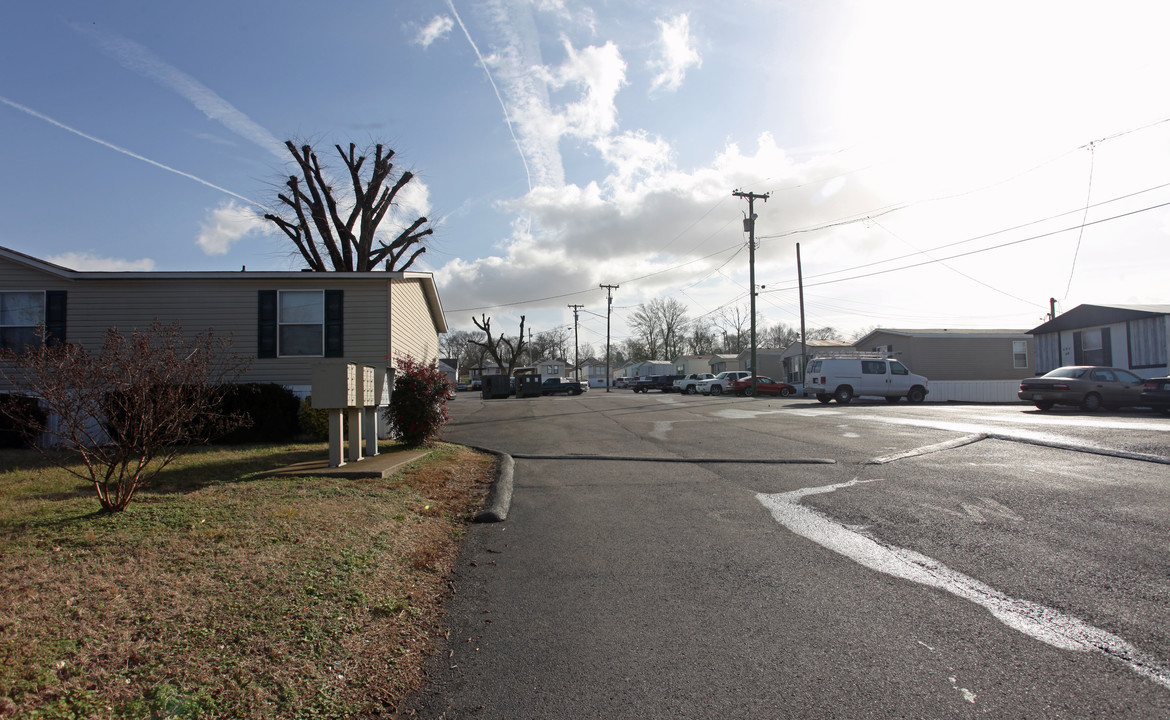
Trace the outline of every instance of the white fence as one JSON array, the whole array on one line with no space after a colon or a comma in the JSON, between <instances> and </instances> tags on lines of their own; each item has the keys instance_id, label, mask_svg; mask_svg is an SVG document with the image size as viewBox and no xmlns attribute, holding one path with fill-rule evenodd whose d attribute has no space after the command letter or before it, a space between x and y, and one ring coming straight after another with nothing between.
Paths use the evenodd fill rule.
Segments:
<instances>
[{"instance_id":1,"label":"white fence","mask_svg":"<svg viewBox=\"0 0 1170 720\"><path fill-rule=\"evenodd\" d=\"M985 381L929 381L927 402L1020 403L1018 396L1020 380L987 380ZM802 396L803 386L797 385L796 397Z\"/></svg>"},{"instance_id":2,"label":"white fence","mask_svg":"<svg viewBox=\"0 0 1170 720\"><path fill-rule=\"evenodd\" d=\"M1018 397L1020 380L989 380L985 381L930 381L926 402L947 402L951 401L987 403L1002 403L1021 402Z\"/></svg>"}]
</instances>

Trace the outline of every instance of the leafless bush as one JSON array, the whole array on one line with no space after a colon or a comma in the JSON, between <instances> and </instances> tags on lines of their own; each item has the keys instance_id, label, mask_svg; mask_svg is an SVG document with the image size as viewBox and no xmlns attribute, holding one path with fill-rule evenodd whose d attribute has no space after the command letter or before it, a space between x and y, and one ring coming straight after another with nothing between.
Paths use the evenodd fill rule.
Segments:
<instances>
[{"instance_id":1,"label":"leafless bush","mask_svg":"<svg viewBox=\"0 0 1170 720\"><path fill-rule=\"evenodd\" d=\"M124 510L137 492L172 462L183 447L203 443L248 421L245 417L223 415L220 402L228 384L237 379L246 366L230 349L230 340L215 338L210 331L194 337L185 337L179 324L164 325L156 320L149 330L125 335L116 328L108 329L100 352L95 353L76 343L46 343L17 352L3 351L0 373L16 391L39 398L44 416L24 414L12 418L46 440L37 446L48 459L74 475L93 484L103 509L111 512ZM66 454L45 449L44 444L72 451ZM10 413L15 404L3 404L0 412Z\"/></svg>"}]
</instances>

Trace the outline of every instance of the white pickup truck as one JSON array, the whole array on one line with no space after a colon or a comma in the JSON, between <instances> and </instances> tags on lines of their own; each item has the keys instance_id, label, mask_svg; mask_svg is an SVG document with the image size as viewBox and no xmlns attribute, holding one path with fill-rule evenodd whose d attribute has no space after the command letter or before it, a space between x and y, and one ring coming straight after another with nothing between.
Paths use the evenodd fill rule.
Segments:
<instances>
[{"instance_id":1,"label":"white pickup truck","mask_svg":"<svg viewBox=\"0 0 1170 720\"><path fill-rule=\"evenodd\" d=\"M747 371L725 371L717 375L710 379L702 381L699 385L698 391L705 395L720 395L728 390L731 384L738 380L751 376L751 373Z\"/></svg>"},{"instance_id":2,"label":"white pickup truck","mask_svg":"<svg viewBox=\"0 0 1170 720\"><path fill-rule=\"evenodd\" d=\"M684 394L697 394L699 391L699 385L702 381L707 380L714 379L715 375L708 373L692 373L678 380L674 381L673 385L676 392Z\"/></svg>"}]
</instances>

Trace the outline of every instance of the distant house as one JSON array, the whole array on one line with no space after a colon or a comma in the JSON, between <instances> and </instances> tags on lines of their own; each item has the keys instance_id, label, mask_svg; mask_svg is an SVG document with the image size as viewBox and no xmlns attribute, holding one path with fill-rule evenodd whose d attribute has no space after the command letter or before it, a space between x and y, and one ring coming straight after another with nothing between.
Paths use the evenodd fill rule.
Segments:
<instances>
[{"instance_id":1,"label":"distant house","mask_svg":"<svg viewBox=\"0 0 1170 720\"><path fill-rule=\"evenodd\" d=\"M449 382L454 385L458 382L459 372L459 363L458 358L440 358L438 361L439 370L444 374Z\"/></svg>"},{"instance_id":2,"label":"distant house","mask_svg":"<svg viewBox=\"0 0 1170 720\"><path fill-rule=\"evenodd\" d=\"M741 363L738 354L714 354L708 361L709 368L708 372L715 374L731 370L746 370Z\"/></svg>"},{"instance_id":3,"label":"distant house","mask_svg":"<svg viewBox=\"0 0 1170 720\"><path fill-rule=\"evenodd\" d=\"M471 381L482 380L484 376L499 375L504 373L504 369L492 361L485 361L479 365L469 368L469 378Z\"/></svg>"},{"instance_id":4,"label":"distant house","mask_svg":"<svg viewBox=\"0 0 1170 720\"><path fill-rule=\"evenodd\" d=\"M892 353L914 373L925 376L930 382L927 401L1015 402L1018 398L1018 380L1035 374L1034 344L1031 336L1023 329L889 329L877 328L854 343L856 350Z\"/></svg>"},{"instance_id":5,"label":"distant house","mask_svg":"<svg viewBox=\"0 0 1170 720\"><path fill-rule=\"evenodd\" d=\"M77 272L0 246L0 347L18 347L36 340L36 327L43 323L52 336L96 350L111 326L127 331L148 329L156 319L166 324L177 322L190 334L212 330L217 337L232 339L232 351L252 362L240 381L280 384L303 396L311 393L312 365L331 358L384 367L407 354L427 363L438 359L438 335L448 330L432 274L419 272L204 272Z\"/></svg>"},{"instance_id":6,"label":"distant house","mask_svg":"<svg viewBox=\"0 0 1170 720\"><path fill-rule=\"evenodd\" d=\"M637 377L636 372L636 368L641 365L640 361L631 360L627 360L612 369L612 373L615 380L619 378L628 379Z\"/></svg>"},{"instance_id":7,"label":"distant house","mask_svg":"<svg viewBox=\"0 0 1170 720\"><path fill-rule=\"evenodd\" d=\"M756 348L756 359L760 371L752 373L762 376L769 377L774 380L784 382L784 374L783 359L784 349L778 348ZM741 352L735 359L740 369L753 371L751 360L751 352L750 348Z\"/></svg>"},{"instance_id":8,"label":"distant house","mask_svg":"<svg viewBox=\"0 0 1170 720\"><path fill-rule=\"evenodd\" d=\"M589 357L582 361L580 365L573 369L575 376L579 379L587 380L590 387L605 387L607 384L606 380L607 374L607 366L604 358L600 359Z\"/></svg>"},{"instance_id":9,"label":"distant house","mask_svg":"<svg viewBox=\"0 0 1170 720\"><path fill-rule=\"evenodd\" d=\"M671 362L663 360L647 360L632 363L625 369L627 373L626 377L634 378L645 377L652 375L667 375L672 374L673 366Z\"/></svg>"},{"instance_id":10,"label":"distant house","mask_svg":"<svg viewBox=\"0 0 1170 720\"><path fill-rule=\"evenodd\" d=\"M1037 373L1042 374L1062 365L1097 364L1124 368L1146 378L1170 374L1170 305L1080 305L1027 332L1035 338Z\"/></svg>"},{"instance_id":11,"label":"distant house","mask_svg":"<svg viewBox=\"0 0 1170 720\"><path fill-rule=\"evenodd\" d=\"M569 367L566 359L549 358L539 360L535 365L534 363L535 373L545 378L554 377L566 377L569 373Z\"/></svg>"},{"instance_id":12,"label":"distant house","mask_svg":"<svg viewBox=\"0 0 1170 720\"><path fill-rule=\"evenodd\" d=\"M682 355L673 359L673 368L671 374L683 375L683 376L695 373L706 373L710 372L710 355Z\"/></svg>"},{"instance_id":13,"label":"distant house","mask_svg":"<svg viewBox=\"0 0 1170 720\"><path fill-rule=\"evenodd\" d=\"M793 343L783 350L781 357L781 364L782 370L779 377L774 377L773 380L781 380L790 384L800 386L803 382L804 369L807 365L808 361L816 357L835 352L854 351L853 345L847 341L837 340L809 340L803 345L798 341ZM802 363L802 346L804 354Z\"/></svg>"}]
</instances>

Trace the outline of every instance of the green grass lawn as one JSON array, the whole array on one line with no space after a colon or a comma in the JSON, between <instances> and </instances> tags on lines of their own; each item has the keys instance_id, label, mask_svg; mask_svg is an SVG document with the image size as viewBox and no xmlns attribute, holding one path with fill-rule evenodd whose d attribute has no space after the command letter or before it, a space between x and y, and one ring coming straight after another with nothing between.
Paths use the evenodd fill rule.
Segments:
<instances>
[{"instance_id":1,"label":"green grass lawn","mask_svg":"<svg viewBox=\"0 0 1170 720\"><path fill-rule=\"evenodd\" d=\"M102 513L92 489L29 451L0 451L0 717L71 718L329 718L375 716L393 711L403 695L421 684L421 661L434 632L460 536L494 476L494 459L460 447L441 444L427 457L386 480L258 477L257 473L325 455L324 443L196 449L183 455L121 513Z\"/></svg>"}]
</instances>

